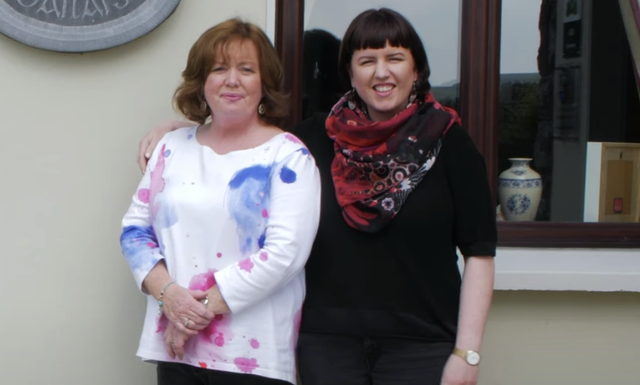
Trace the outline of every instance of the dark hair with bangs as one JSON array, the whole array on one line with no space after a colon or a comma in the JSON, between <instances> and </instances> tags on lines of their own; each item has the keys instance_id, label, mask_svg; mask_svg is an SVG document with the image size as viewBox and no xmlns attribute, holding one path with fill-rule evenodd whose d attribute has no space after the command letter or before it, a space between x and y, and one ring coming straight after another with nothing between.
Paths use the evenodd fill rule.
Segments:
<instances>
[{"instance_id":1,"label":"dark hair with bangs","mask_svg":"<svg viewBox=\"0 0 640 385\"><path fill-rule=\"evenodd\" d=\"M423 45L417 33L409 21L400 14L388 8L369 9L361 13L351 22L342 40L339 57L339 71L342 78L348 82L350 79L351 63L354 52L361 49L382 49L388 44L393 47L401 47L410 50L413 57L418 75L416 85L417 97L421 99L430 91L431 87L429 82L430 70L426 53Z\"/></svg>"},{"instance_id":2,"label":"dark hair with bangs","mask_svg":"<svg viewBox=\"0 0 640 385\"><path fill-rule=\"evenodd\" d=\"M288 97L283 88L283 68L275 49L264 32L256 25L234 18L216 25L203 33L190 49L186 67L182 74L182 82L175 92L173 100L175 108L188 119L203 124L212 113L208 105L204 111L201 107L204 101L204 86L215 62L220 59L216 55L222 55L223 62L229 54L228 45L234 42L251 41L255 46L257 51L262 85L262 102L266 108L264 115L259 115L260 119L270 124L278 125L288 113Z\"/></svg>"}]
</instances>

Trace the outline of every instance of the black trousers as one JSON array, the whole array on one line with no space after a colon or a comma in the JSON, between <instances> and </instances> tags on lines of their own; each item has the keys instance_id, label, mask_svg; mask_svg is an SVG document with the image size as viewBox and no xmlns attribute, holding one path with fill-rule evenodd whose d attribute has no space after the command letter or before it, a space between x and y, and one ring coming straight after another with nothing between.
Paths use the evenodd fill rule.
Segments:
<instances>
[{"instance_id":1,"label":"black trousers","mask_svg":"<svg viewBox=\"0 0 640 385\"><path fill-rule=\"evenodd\" d=\"M453 343L433 343L410 339L388 338L364 338L307 333L300 333L298 345L298 368L302 385L440 385L443 369L454 348Z\"/></svg>"},{"instance_id":2,"label":"black trousers","mask_svg":"<svg viewBox=\"0 0 640 385\"><path fill-rule=\"evenodd\" d=\"M157 367L157 384L160 385L292 385L288 382L250 374L244 374L220 371L202 368L180 363L162 362L158 362Z\"/></svg>"}]
</instances>

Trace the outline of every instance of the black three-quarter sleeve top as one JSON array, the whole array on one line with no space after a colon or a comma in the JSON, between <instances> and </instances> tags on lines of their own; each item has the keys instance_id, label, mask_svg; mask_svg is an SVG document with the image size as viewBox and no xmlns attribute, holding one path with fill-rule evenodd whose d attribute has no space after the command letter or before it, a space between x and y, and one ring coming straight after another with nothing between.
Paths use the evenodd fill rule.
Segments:
<instances>
[{"instance_id":1,"label":"black three-quarter sleeve top","mask_svg":"<svg viewBox=\"0 0 640 385\"><path fill-rule=\"evenodd\" d=\"M315 159L320 172L322 188L320 225L306 268L307 293L302 315L301 332L326 333L355 336L388 336L414 338L430 341L455 341L461 283L456 246L465 257L495 255L497 235L495 217L484 161L466 131L458 126L451 127L445 136L441 151L433 167L410 195L397 215L382 231L375 233L361 232L347 225L337 202L331 172L334 149L333 141L328 137L324 123L326 116L318 114L292 128L292 132L304 142Z\"/></svg>"}]
</instances>

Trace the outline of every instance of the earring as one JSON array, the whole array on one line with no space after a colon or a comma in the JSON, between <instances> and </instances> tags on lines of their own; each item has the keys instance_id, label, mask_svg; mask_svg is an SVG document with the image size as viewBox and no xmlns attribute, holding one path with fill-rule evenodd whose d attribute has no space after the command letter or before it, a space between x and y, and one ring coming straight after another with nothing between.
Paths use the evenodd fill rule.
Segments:
<instances>
[{"instance_id":1,"label":"earring","mask_svg":"<svg viewBox=\"0 0 640 385\"><path fill-rule=\"evenodd\" d=\"M201 110L206 112L208 108L208 103L207 105L206 99L203 98L203 99L200 104L200 108Z\"/></svg>"},{"instance_id":2,"label":"earring","mask_svg":"<svg viewBox=\"0 0 640 385\"><path fill-rule=\"evenodd\" d=\"M353 89L351 91L347 93L346 97L348 102L348 106L351 110L355 110L356 108L355 98L356 92L355 88L351 88Z\"/></svg>"},{"instance_id":3,"label":"earring","mask_svg":"<svg viewBox=\"0 0 640 385\"><path fill-rule=\"evenodd\" d=\"M260 115L264 115L266 111L266 107L264 103L260 103L258 107L258 114Z\"/></svg>"},{"instance_id":4,"label":"earring","mask_svg":"<svg viewBox=\"0 0 640 385\"><path fill-rule=\"evenodd\" d=\"M416 85L416 81L414 81L411 93L409 97L409 105L413 103L414 103L415 100L417 96Z\"/></svg>"}]
</instances>

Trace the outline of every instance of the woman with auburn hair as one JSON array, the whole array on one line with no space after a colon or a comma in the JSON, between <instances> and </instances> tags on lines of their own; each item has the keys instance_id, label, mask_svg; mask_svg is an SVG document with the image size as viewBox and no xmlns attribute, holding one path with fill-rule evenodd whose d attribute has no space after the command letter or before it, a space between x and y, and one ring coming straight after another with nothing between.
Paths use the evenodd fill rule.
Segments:
<instances>
[{"instance_id":1,"label":"woman with auburn hair","mask_svg":"<svg viewBox=\"0 0 640 385\"><path fill-rule=\"evenodd\" d=\"M147 310L138 355L144 360L157 362L158 384L293 384L296 378L294 354L305 290L304 267L316 233L319 217L319 175L313 158L297 138L275 126L287 114L286 97L281 89L283 72L275 50L264 33L254 25L233 19L217 25L205 32L192 47L174 101L177 108L186 118L199 124L172 131L157 144L129 209L124 217L121 241L123 253L142 292L148 295Z\"/></svg>"},{"instance_id":2,"label":"woman with auburn hair","mask_svg":"<svg viewBox=\"0 0 640 385\"><path fill-rule=\"evenodd\" d=\"M481 344L492 296L497 235L494 211L484 161L465 130L457 113L437 102L430 90L430 69L423 44L411 24L397 12L383 8L364 11L351 22L342 40L338 68L353 87L326 115L317 115L290 129L308 146L318 165L323 187L319 229L306 267L307 289L298 345L298 363L303 385L472 385L477 383ZM169 123L153 131L141 141L141 158L148 144L184 123ZM465 261L463 276L459 271L457 249Z\"/></svg>"}]
</instances>

